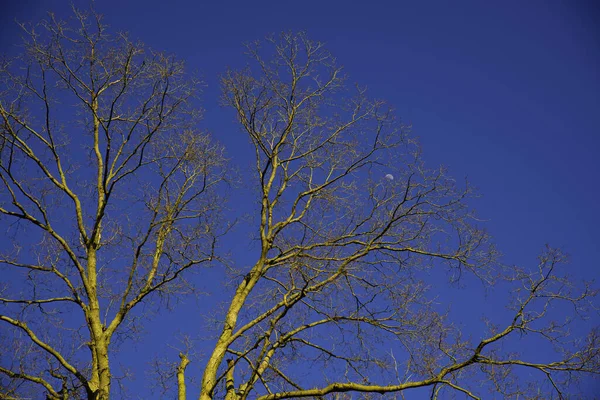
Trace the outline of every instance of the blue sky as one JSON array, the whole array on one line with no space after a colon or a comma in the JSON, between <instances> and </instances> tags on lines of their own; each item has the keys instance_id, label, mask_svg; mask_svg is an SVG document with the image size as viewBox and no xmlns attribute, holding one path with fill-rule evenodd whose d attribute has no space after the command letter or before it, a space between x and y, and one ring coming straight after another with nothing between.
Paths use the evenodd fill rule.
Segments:
<instances>
[{"instance_id":1,"label":"blue sky","mask_svg":"<svg viewBox=\"0 0 600 400\"><path fill-rule=\"evenodd\" d=\"M218 77L228 66L237 67L245 63L242 43L285 30L305 30L312 39L325 42L353 81L368 86L371 96L387 100L420 139L428 165L445 164L457 179L467 176L483 196L472 202L508 263L532 265L545 243L560 247L571 255L572 276L589 279L600 278L600 210L597 203L600 192L600 49L599 6L590 1L549 2L401 1L344 2L340 1L233 1L221 2L183 1L96 1L96 8L115 31L126 31L149 46L175 54L203 77L207 85L201 100L206 112L204 123L225 146L234 164L244 168L245 143L233 123L234 113L220 107ZM123 362L134 367L140 392L144 394L142 365L134 361L136 353L165 348L173 331L194 332L201 326L200 315L181 323L180 313L196 309L191 301L178 312L156 317L138 344L125 350ZM69 16L68 2L25 0L3 5L0 27L0 51L12 53L20 33L12 20L39 21L50 9L63 18ZM465 288L444 295L453 296L458 304L468 304L470 294ZM485 311L474 308L475 320ZM75 1L77 6L88 7L87 1Z\"/></svg>"}]
</instances>

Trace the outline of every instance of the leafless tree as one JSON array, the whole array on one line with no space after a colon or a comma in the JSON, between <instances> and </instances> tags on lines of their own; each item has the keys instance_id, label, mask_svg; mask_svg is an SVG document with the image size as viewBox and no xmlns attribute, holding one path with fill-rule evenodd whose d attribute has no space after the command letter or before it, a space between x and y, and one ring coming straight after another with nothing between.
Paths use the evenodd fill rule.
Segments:
<instances>
[{"instance_id":1,"label":"leafless tree","mask_svg":"<svg viewBox=\"0 0 600 400\"><path fill-rule=\"evenodd\" d=\"M177 384L177 399L186 400L186 373L202 371L200 399L253 399L387 397L402 398L409 389L427 390L431 398L483 398L488 391L510 398L564 398L576 388L571 383L582 375L600 373L598 335L594 329L585 338L569 334L570 317L561 322L551 316L564 302L576 316L585 318L596 292L586 284L576 285L563 273L564 256L557 250L546 248L534 269L500 266L496 251L469 208L470 185L454 181L443 168L428 169L422 161L419 146L383 101L370 100L364 87L348 85L341 68L321 44L308 40L304 34L285 34L247 47L252 64L242 71L229 71L222 77L224 103L234 109L242 129L253 146L253 171L245 178L256 194L252 229L258 244L255 259L229 269L234 289L223 314L203 365L184 351L162 376ZM49 399L109 399L112 376L108 357L115 341L135 332L142 316L131 312L138 304L153 297L168 302L171 296L194 290L185 277L186 271L215 260L215 239L228 228L218 217L223 176L223 153L198 126L192 101L195 83L185 77L182 64L163 54L145 52L125 36L109 37L99 18L75 12L79 26L74 30L53 19L41 25L42 35L29 28L25 56L1 66L0 213L10 248L2 247L1 341L9 351L0 354L0 396L19 399L43 391ZM488 330L475 339L464 337L428 290L429 276L446 274L453 282L474 275L482 287L513 287L506 297L510 318L489 321ZM533 338L549 345L549 352L540 357L518 345Z\"/></svg>"},{"instance_id":2,"label":"leafless tree","mask_svg":"<svg viewBox=\"0 0 600 400\"><path fill-rule=\"evenodd\" d=\"M0 215L4 238L1 246L0 329L3 349L0 356L0 398L22 398L43 389L48 399L109 399L111 383L109 352L116 339L125 339L135 332L141 313L132 311L147 299L168 302L172 296L192 291L185 272L214 260L215 242L221 228L216 226L220 202L216 188L222 177L223 156L220 147L210 142L208 134L197 130L198 114L193 99L199 83L184 74L183 63L168 55L149 51L125 35L109 36L99 16L75 11L74 23L64 23L52 17L36 27L22 25L27 38L23 56L2 62L0 73Z\"/></svg>"},{"instance_id":3,"label":"leafless tree","mask_svg":"<svg viewBox=\"0 0 600 400\"><path fill-rule=\"evenodd\" d=\"M349 391L369 399L369 393L399 396L407 389L428 387L434 399L457 394L476 399L487 389L515 398L563 398L570 389L570 379L581 373L599 374L598 339L595 331L580 342L570 337L565 326L548 319L556 302L568 302L579 313L595 293L586 285L581 292L560 274L562 254L549 248L541 257L538 270L529 272L512 267L503 272L498 266L497 253L467 207L472 189L449 178L443 169L428 170L421 161L419 148L383 102L370 100L361 86L349 91L340 67L320 43L312 42L302 34L283 34L264 45L254 44L248 47L252 65L243 70L226 72L222 80L225 102L236 111L239 123L254 145L255 171L252 186L257 187L256 230L259 247L258 257L247 267L240 267L240 280L223 318L224 322L203 373L200 400L216 398L237 399L339 398ZM485 287L509 281L519 289L512 297L513 317L474 340L464 339L435 304L427 288L427 272L447 268L456 280L463 274L474 274ZM527 333L554 346L554 359L542 361L529 360L519 353L504 352L502 344ZM519 379L518 369L536 370L551 385L536 387Z\"/></svg>"}]
</instances>

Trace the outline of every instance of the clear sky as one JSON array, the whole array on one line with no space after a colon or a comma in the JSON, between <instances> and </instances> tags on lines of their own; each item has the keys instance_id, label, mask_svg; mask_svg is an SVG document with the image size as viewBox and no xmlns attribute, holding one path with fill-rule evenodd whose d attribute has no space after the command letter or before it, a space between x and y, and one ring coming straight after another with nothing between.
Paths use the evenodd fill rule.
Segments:
<instances>
[{"instance_id":1,"label":"clear sky","mask_svg":"<svg viewBox=\"0 0 600 400\"><path fill-rule=\"evenodd\" d=\"M107 0L96 2L96 8L115 31L126 31L152 48L173 53L187 62L188 68L199 72L206 82L202 105L207 110L204 124L227 149L233 163L245 168L248 162L243 140L234 123L233 111L220 108L218 77L227 67L244 65L243 43L285 30L305 30L312 39L325 42L353 81L368 86L371 96L387 100L420 139L428 165L445 164L456 178L467 176L483 196L472 202L504 256L504 262L531 266L545 243L560 247L571 255L572 276L589 279L600 278L600 68L600 6L591 1L377 1L205 1ZM190 314L182 321L182 313L197 309L193 300L171 314L157 316L138 343L125 349L119 361L133 369L141 398L146 392L142 362L136 362L136 354L169 351L174 360L178 353L168 348L173 332L186 332L201 336L202 315ZM62 17L69 17L68 1L53 0L2 1L0 28L0 52L14 54L20 33L13 21L39 21L50 10ZM444 294L440 298L453 297L457 305L468 305L469 287ZM220 299L218 289L199 281L201 288L212 293L209 302ZM472 317L477 320L485 311L474 306ZM189 365L190 376L199 371L199 365ZM88 7L88 1L74 1L78 7Z\"/></svg>"}]
</instances>

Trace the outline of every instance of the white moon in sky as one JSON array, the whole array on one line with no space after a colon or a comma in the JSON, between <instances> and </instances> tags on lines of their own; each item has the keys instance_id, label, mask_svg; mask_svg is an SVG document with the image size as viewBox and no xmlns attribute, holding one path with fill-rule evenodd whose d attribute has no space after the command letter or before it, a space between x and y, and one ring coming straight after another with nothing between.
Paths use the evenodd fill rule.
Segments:
<instances>
[{"instance_id":1,"label":"white moon in sky","mask_svg":"<svg viewBox=\"0 0 600 400\"><path fill-rule=\"evenodd\" d=\"M394 176L391 174L387 174L386 173L385 178L389 180L394 180Z\"/></svg>"}]
</instances>

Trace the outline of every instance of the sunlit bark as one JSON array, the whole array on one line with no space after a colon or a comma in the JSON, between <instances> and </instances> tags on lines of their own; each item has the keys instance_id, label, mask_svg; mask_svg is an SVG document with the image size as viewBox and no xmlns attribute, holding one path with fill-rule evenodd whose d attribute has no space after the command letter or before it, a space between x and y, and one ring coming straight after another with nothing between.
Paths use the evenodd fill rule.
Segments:
<instances>
[{"instance_id":1,"label":"sunlit bark","mask_svg":"<svg viewBox=\"0 0 600 400\"><path fill-rule=\"evenodd\" d=\"M99 15L74 11L74 21L70 24L51 18L37 27L22 26L27 36L24 56L3 63L0 72L0 212L8 230L3 247L0 262L3 271L28 280L30 287L24 283L0 292L0 319L7 343L15 346L13 364L0 369L9 382L0 394L8 396L24 383L41 387L51 399L83 398L106 400L111 396L110 344L114 337L131 329L125 323L132 309L154 293L171 296L189 291L184 271L213 261L217 229L214 225L219 205L213 188L221 181L222 150L212 144L205 133L197 131L198 114L191 101L197 83L185 76L182 63L169 56L145 51L143 46L132 42L124 35L109 37ZM59 309L79 318L84 331L62 326Z\"/></svg>"},{"instance_id":2,"label":"sunlit bark","mask_svg":"<svg viewBox=\"0 0 600 400\"><path fill-rule=\"evenodd\" d=\"M309 41L304 34L284 34L261 45L247 47L253 64L245 70L227 72L222 79L225 102L235 111L240 125L254 146L257 236L261 251L250 269L239 268L241 279L225 313L223 327L204 368L200 399L262 399L313 398L340 393L396 393L415 388L429 388L433 399L451 391L477 400L482 387L510 396L527 396L532 386L518 386L509 367L536 369L550 385L548 394L562 396L574 372L598 374L598 345L594 332L582 347L549 325L535 330L554 301L570 302L579 312L596 293L586 286L580 295L559 273L562 256L552 248L542 255L538 277L516 267L501 271L494 248L466 204L472 193L467 183L459 185L442 169L428 170L420 159L420 150L405 126L397 122L383 102L368 100L365 88L348 89L340 67L320 43ZM428 294L424 271L447 267L457 279L463 274L474 274L485 287L506 280L524 288L514 299L517 304L512 322L475 343L461 338L459 331L436 309ZM517 355L499 352L496 343L524 332L535 333L549 343L561 347L554 362L543 364L525 361ZM381 349L386 346L404 354L400 366L394 355ZM323 385L303 383L303 379L324 376ZM307 367L320 373L308 377L300 372Z\"/></svg>"}]
</instances>

